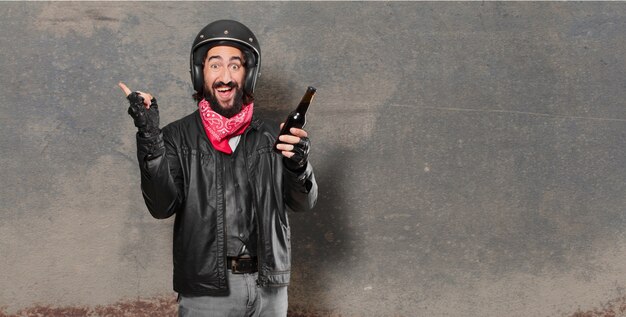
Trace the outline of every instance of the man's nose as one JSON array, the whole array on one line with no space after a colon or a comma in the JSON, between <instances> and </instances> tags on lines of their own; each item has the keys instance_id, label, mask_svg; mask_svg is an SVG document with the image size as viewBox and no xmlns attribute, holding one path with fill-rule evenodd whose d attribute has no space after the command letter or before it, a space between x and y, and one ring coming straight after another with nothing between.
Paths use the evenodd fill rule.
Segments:
<instances>
[{"instance_id":1,"label":"man's nose","mask_svg":"<svg viewBox=\"0 0 626 317\"><path fill-rule=\"evenodd\" d=\"M232 77L229 69L228 68L224 68L221 75L221 81L223 81L225 83L229 83L231 81Z\"/></svg>"}]
</instances>

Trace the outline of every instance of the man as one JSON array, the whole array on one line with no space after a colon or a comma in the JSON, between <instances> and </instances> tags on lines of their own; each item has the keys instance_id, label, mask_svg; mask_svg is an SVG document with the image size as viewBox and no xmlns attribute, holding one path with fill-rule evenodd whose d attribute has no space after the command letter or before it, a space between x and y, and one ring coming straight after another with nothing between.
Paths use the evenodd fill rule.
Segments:
<instances>
[{"instance_id":1,"label":"man","mask_svg":"<svg viewBox=\"0 0 626 317\"><path fill-rule=\"evenodd\" d=\"M253 115L253 92L260 69L261 55L257 39L247 27L237 21L221 20L209 24L197 35L191 50L191 75L199 110L160 129L157 100L147 93L133 92L123 84L119 84L130 102L129 112L138 128L137 143L143 197L152 216L161 219L175 214L173 255L174 269L174 290L179 293L179 316L287 316L287 287L290 277L290 231L286 210L303 211L313 208L317 199L317 186L308 157L310 143L305 130L292 128L289 135L280 135L279 153L273 150L279 127L271 127Z\"/></svg>"}]
</instances>

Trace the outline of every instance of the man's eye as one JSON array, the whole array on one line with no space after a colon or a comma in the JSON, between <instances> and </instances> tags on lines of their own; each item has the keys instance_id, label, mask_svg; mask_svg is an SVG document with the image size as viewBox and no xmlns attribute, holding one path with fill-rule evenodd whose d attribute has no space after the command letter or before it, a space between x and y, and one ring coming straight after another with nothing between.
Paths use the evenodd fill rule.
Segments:
<instances>
[{"instance_id":1,"label":"man's eye","mask_svg":"<svg viewBox=\"0 0 626 317\"><path fill-rule=\"evenodd\" d=\"M232 64L231 67L232 70L239 70L240 66L241 65Z\"/></svg>"},{"instance_id":2,"label":"man's eye","mask_svg":"<svg viewBox=\"0 0 626 317\"><path fill-rule=\"evenodd\" d=\"M218 69L219 67L219 65L217 64L211 64L208 66L212 69Z\"/></svg>"}]
</instances>

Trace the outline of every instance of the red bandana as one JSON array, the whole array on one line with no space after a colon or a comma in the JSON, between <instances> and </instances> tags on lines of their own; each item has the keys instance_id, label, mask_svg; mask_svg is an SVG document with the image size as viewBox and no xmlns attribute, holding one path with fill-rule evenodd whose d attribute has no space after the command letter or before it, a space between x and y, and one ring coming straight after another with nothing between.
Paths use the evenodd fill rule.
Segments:
<instances>
[{"instance_id":1,"label":"red bandana","mask_svg":"<svg viewBox=\"0 0 626 317\"><path fill-rule=\"evenodd\" d=\"M232 150L228 142L231 137L241 135L250 124L253 112L253 103L244 106L240 112L231 118L226 118L212 110L208 102L204 98L199 102L198 106L204 129L208 137L215 149L227 154L232 154Z\"/></svg>"}]
</instances>

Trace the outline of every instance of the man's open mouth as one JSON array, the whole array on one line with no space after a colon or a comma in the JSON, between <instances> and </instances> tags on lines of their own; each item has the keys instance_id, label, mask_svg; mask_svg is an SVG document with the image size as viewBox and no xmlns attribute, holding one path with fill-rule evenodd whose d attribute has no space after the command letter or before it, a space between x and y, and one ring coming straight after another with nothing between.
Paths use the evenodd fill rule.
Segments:
<instances>
[{"instance_id":1,"label":"man's open mouth","mask_svg":"<svg viewBox=\"0 0 626 317\"><path fill-rule=\"evenodd\" d=\"M232 90L232 88L230 87L220 87L222 88L217 88L217 91L222 92L224 92Z\"/></svg>"},{"instance_id":2,"label":"man's open mouth","mask_svg":"<svg viewBox=\"0 0 626 317\"><path fill-rule=\"evenodd\" d=\"M233 96L233 94L235 91L236 84L232 82L226 83L226 84L221 82L214 86L217 95L222 99L228 99Z\"/></svg>"},{"instance_id":3,"label":"man's open mouth","mask_svg":"<svg viewBox=\"0 0 626 317\"><path fill-rule=\"evenodd\" d=\"M233 95L234 89L233 87L226 86L222 86L215 89L218 96L220 96L221 99L228 99Z\"/></svg>"}]
</instances>

